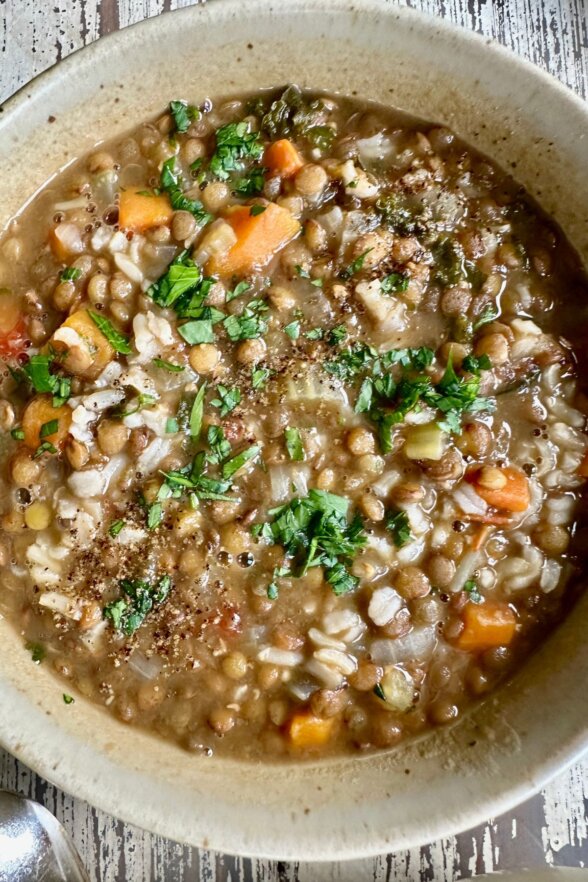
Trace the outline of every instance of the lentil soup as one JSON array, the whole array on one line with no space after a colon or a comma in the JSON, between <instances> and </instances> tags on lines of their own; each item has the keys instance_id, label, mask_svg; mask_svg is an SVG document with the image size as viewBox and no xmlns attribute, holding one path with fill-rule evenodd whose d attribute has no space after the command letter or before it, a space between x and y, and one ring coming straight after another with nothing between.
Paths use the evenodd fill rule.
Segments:
<instances>
[{"instance_id":1,"label":"lentil soup","mask_svg":"<svg viewBox=\"0 0 588 882\"><path fill-rule=\"evenodd\" d=\"M277 759L388 747L431 726L446 724L513 670L565 612L581 562L574 540L588 466L584 394L579 383L579 312L588 287L574 251L513 180L446 130L367 103L288 89L195 106L176 99L159 119L77 161L47 185L10 225L1 242L0 353L4 363L0 417L4 455L0 609L22 633L34 662L52 666L64 680L65 705L83 693L129 724L142 725L192 750Z\"/></svg>"}]
</instances>

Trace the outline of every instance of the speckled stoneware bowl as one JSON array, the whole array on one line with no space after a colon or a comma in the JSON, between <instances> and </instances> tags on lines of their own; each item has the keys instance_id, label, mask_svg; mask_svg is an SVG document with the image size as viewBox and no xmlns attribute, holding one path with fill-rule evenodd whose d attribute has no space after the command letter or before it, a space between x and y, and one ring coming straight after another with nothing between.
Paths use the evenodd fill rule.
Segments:
<instances>
[{"instance_id":1,"label":"speckled stoneware bowl","mask_svg":"<svg viewBox=\"0 0 588 882\"><path fill-rule=\"evenodd\" d=\"M347 859L413 846L455 832L510 808L579 756L588 741L586 686L588 679L588 600L587 596L512 684L449 730L441 730L419 742L385 754L306 764L271 766L201 758L118 722L81 698L65 709L62 686L45 666L34 666L19 637L5 621L0 621L0 742L17 756L60 787L128 821L178 840L239 854L309 860ZM484 39L379 0L293 0L274 4L261 0L218 0L148 21L84 49L22 90L0 113L0 222L1 226L54 172L99 141L130 128L177 97L197 98L282 84L288 81L388 102L428 119L445 123L505 166L515 168L517 177L559 222L586 259L588 254L587 106L552 79Z\"/></svg>"}]
</instances>

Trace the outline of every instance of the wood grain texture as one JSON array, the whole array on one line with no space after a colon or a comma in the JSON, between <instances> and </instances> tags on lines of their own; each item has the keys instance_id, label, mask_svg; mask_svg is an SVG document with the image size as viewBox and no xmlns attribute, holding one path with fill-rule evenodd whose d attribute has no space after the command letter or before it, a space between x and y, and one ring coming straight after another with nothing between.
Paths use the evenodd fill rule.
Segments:
<instances>
[{"instance_id":1,"label":"wood grain texture","mask_svg":"<svg viewBox=\"0 0 588 882\"><path fill-rule=\"evenodd\" d=\"M588 759L559 777L534 798L510 812L475 829L416 849L357 863L315 865L243 860L185 847L129 826L52 787L9 755L0 751L0 787L16 790L45 804L70 830L93 882L358 882L400 880L408 882L447 882L498 869L551 865L588 866ZM5 100L24 83L76 49L112 31L151 16L193 4L192 0L0 0L0 102ZM409 0L406 4L496 39L553 74L585 98L588 94L588 0Z\"/></svg>"}]
</instances>

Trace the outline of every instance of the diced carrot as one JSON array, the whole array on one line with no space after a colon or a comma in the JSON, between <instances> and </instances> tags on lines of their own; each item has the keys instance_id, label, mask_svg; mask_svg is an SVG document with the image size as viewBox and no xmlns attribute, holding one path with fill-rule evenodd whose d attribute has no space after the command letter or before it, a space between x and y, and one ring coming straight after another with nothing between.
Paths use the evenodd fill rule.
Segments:
<instances>
[{"instance_id":1,"label":"diced carrot","mask_svg":"<svg viewBox=\"0 0 588 882\"><path fill-rule=\"evenodd\" d=\"M52 250L59 261L63 263L68 262L73 256L83 253L84 247L80 230L77 225L71 222L60 222L49 232L49 243Z\"/></svg>"},{"instance_id":2,"label":"diced carrot","mask_svg":"<svg viewBox=\"0 0 588 882\"><path fill-rule=\"evenodd\" d=\"M114 357L114 350L108 341L95 324L86 310L82 309L71 314L61 325L50 340L50 345L55 351L64 353L60 362L68 372L84 379L95 379Z\"/></svg>"},{"instance_id":3,"label":"diced carrot","mask_svg":"<svg viewBox=\"0 0 588 882\"><path fill-rule=\"evenodd\" d=\"M293 143L287 139L281 139L274 142L267 147L264 154L263 164L275 175L279 175L283 178L289 178L296 174L304 164L304 161Z\"/></svg>"},{"instance_id":4,"label":"diced carrot","mask_svg":"<svg viewBox=\"0 0 588 882\"><path fill-rule=\"evenodd\" d=\"M578 469L578 474L582 477L588 478L588 451L584 457Z\"/></svg>"},{"instance_id":5,"label":"diced carrot","mask_svg":"<svg viewBox=\"0 0 588 882\"><path fill-rule=\"evenodd\" d=\"M505 480L504 486L497 488L493 488L484 485L483 480L484 467L467 474L467 480L473 483L479 496L490 505L500 510L515 512L525 512L530 503L530 495L529 482L524 473L513 467L506 467L498 470Z\"/></svg>"},{"instance_id":6,"label":"diced carrot","mask_svg":"<svg viewBox=\"0 0 588 882\"><path fill-rule=\"evenodd\" d=\"M226 276L250 274L266 266L275 254L300 232L300 224L288 210L270 202L264 205L264 210L259 213L251 213L253 206L247 205L232 206L225 212L225 219L237 236L237 241L227 252L214 255L209 259L206 268L207 274Z\"/></svg>"},{"instance_id":7,"label":"diced carrot","mask_svg":"<svg viewBox=\"0 0 588 882\"><path fill-rule=\"evenodd\" d=\"M36 450L40 444L46 441L58 448L63 445L71 423L72 417L71 408L65 405L57 407L52 407L52 397L48 395L40 395L32 399L25 409L22 419L22 428L24 435L24 442L29 448ZM49 434L40 435L43 426L54 422L57 421L57 428Z\"/></svg>"},{"instance_id":8,"label":"diced carrot","mask_svg":"<svg viewBox=\"0 0 588 882\"><path fill-rule=\"evenodd\" d=\"M173 209L166 194L152 195L140 188L130 188L120 191L119 208L119 223L120 227L140 232L156 226L168 224L171 220L173 215Z\"/></svg>"},{"instance_id":9,"label":"diced carrot","mask_svg":"<svg viewBox=\"0 0 588 882\"><path fill-rule=\"evenodd\" d=\"M512 641L516 631L516 618L512 609L505 603L487 601L478 605L472 602L467 603L463 610L462 617L464 628L457 640L458 648L468 651L481 651L498 646L507 645Z\"/></svg>"},{"instance_id":10,"label":"diced carrot","mask_svg":"<svg viewBox=\"0 0 588 882\"><path fill-rule=\"evenodd\" d=\"M24 344L27 337L27 330L19 299L10 289L0 289L0 357L8 358L16 355L24 350Z\"/></svg>"},{"instance_id":11,"label":"diced carrot","mask_svg":"<svg viewBox=\"0 0 588 882\"><path fill-rule=\"evenodd\" d=\"M326 718L315 717L311 712L299 712L294 714L287 725L287 731L291 743L295 748L300 749L319 747L327 743L334 732L336 721L336 717Z\"/></svg>"}]
</instances>

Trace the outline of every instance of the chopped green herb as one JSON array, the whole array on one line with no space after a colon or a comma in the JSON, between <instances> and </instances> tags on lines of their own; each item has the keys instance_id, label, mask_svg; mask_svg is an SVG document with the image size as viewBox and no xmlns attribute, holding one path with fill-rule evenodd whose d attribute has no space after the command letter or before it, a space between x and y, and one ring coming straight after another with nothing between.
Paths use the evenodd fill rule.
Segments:
<instances>
[{"instance_id":1,"label":"chopped green herb","mask_svg":"<svg viewBox=\"0 0 588 882\"><path fill-rule=\"evenodd\" d=\"M401 548L409 542L412 538L409 519L407 513L401 510L388 511L385 523L388 530L391 532L393 541L397 548Z\"/></svg>"},{"instance_id":2,"label":"chopped green herb","mask_svg":"<svg viewBox=\"0 0 588 882\"><path fill-rule=\"evenodd\" d=\"M485 354L480 356L470 355L465 356L462 362L462 369L467 372L473 373L474 375L479 376L482 370L492 370L492 364L490 358Z\"/></svg>"},{"instance_id":3,"label":"chopped green herb","mask_svg":"<svg viewBox=\"0 0 588 882\"><path fill-rule=\"evenodd\" d=\"M157 367L161 368L170 372L177 373L184 371L184 366L178 365L164 360L160 358L153 358L153 364Z\"/></svg>"},{"instance_id":4,"label":"chopped green herb","mask_svg":"<svg viewBox=\"0 0 588 882\"><path fill-rule=\"evenodd\" d=\"M141 393L129 402L129 405L122 406L116 409L112 413L112 415L122 419L123 418L132 415L152 406L157 402L157 398L147 393Z\"/></svg>"},{"instance_id":5,"label":"chopped green herb","mask_svg":"<svg viewBox=\"0 0 588 882\"><path fill-rule=\"evenodd\" d=\"M36 354L31 357L29 361L22 369L22 375L29 380L35 390L40 393L53 393L53 407L58 407L70 397L71 387L71 379L67 377L61 377L51 373L49 367L54 357L47 355Z\"/></svg>"},{"instance_id":6,"label":"chopped green herb","mask_svg":"<svg viewBox=\"0 0 588 882\"><path fill-rule=\"evenodd\" d=\"M364 264L365 258L374 248L369 248L355 259L352 263L339 272L339 277L344 280L348 280L362 269Z\"/></svg>"},{"instance_id":7,"label":"chopped green herb","mask_svg":"<svg viewBox=\"0 0 588 882\"><path fill-rule=\"evenodd\" d=\"M270 369L266 368L254 368L252 371L251 380L253 389L262 389L265 385L271 374Z\"/></svg>"},{"instance_id":8,"label":"chopped green herb","mask_svg":"<svg viewBox=\"0 0 588 882\"><path fill-rule=\"evenodd\" d=\"M268 307L264 300L254 299L248 304L240 315L229 315L223 320L223 325L230 340L234 342L247 339L254 339L263 336L268 330L267 320L260 314L267 311Z\"/></svg>"},{"instance_id":9,"label":"chopped green herb","mask_svg":"<svg viewBox=\"0 0 588 882\"><path fill-rule=\"evenodd\" d=\"M41 663L44 659L46 655L46 651L43 645L38 643L32 642L26 642L25 647L31 654L32 659L35 664Z\"/></svg>"},{"instance_id":10,"label":"chopped green herb","mask_svg":"<svg viewBox=\"0 0 588 882\"><path fill-rule=\"evenodd\" d=\"M365 544L366 538L361 518L356 515L349 523L348 518L349 500L326 491L311 490L306 498L295 498L286 504L269 512L273 521L255 525L253 529L254 535L272 544L282 545L287 556L295 560L295 571L292 575L303 576L310 567L323 566L326 570L326 577L336 594L355 589L358 581L346 569L346 565Z\"/></svg>"},{"instance_id":11,"label":"chopped green herb","mask_svg":"<svg viewBox=\"0 0 588 882\"><path fill-rule=\"evenodd\" d=\"M254 108L261 117L261 127L272 140L291 134L298 136L307 137L312 145L320 148L328 136L323 131L311 133L318 127L323 128L325 110L323 102L318 99L307 101L298 87L290 84L284 91L280 97L273 102L267 111L265 105Z\"/></svg>"},{"instance_id":12,"label":"chopped green herb","mask_svg":"<svg viewBox=\"0 0 588 882\"><path fill-rule=\"evenodd\" d=\"M163 603L169 595L172 585L170 575L164 575L154 584L141 580L122 579L119 584L123 597L106 605L103 611L104 617L112 622L114 628L129 637L141 626L149 612Z\"/></svg>"},{"instance_id":13,"label":"chopped green herb","mask_svg":"<svg viewBox=\"0 0 588 882\"><path fill-rule=\"evenodd\" d=\"M187 491L199 499L210 500L231 501L232 497L225 495L231 487L231 481L215 479L205 474L205 468L208 461L205 452L201 451L194 458L192 464L175 471L164 473L166 484L170 489L174 497L179 497L182 493Z\"/></svg>"},{"instance_id":14,"label":"chopped green herb","mask_svg":"<svg viewBox=\"0 0 588 882\"><path fill-rule=\"evenodd\" d=\"M261 450L260 445L256 444L251 446L223 464L222 469L222 475L223 479L228 480L248 462L258 456Z\"/></svg>"},{"instance_id":15,"label":"chopped green herb","mask_svg":"<svg viewBox=\"0 0 588 882\"><path fill-rule=\"evenodd\" d=\"M261 167L257 167L252 169L248 172L233 185L234 192L240 196L255 196L260 194L263 190L265 182L265 174L268 169Z\"/></svg>"},{"instance_id":16,"label":"chopped green herb","mask_svg":"<svg viewBox=\"0 0 588 882\"><path fill-rule=\"evenodd\" d=\"M178 327L178 331L185 341L192 345L198 345L204 343L211 343L215 341L215 333L213 329L213 324L211 320L199 319L194 319L186 322Z\"/></svg>"},{"instance_id":17,"label":"chopped green herb","mask_svg":"<svg viewBox=\"0 0 588 882\"><path fill-rule=\"evenodd\" d=\"M263 147L258 132L250 132L247 122L231 123L219 128L216 132L216 148L209 164L211 173L217 178L224 181L229 178L231 172L241 170L243 161L247 159L256 160L260 159L263 153Z\"/></svg>"},{"instance_id":18,"label":"chopped green herb","mask_svg":"<svg viewBox=\"0 0 588 882\"><path fill-rule=\"evenodd\" d=\"M347 329L345 325L338 325L331 329L328 334L327 339L328 345L333 346L337 345L342 342L347 338L348 333Z\"/></svg>"},{"instance_id":19,"label":"chopped green herb","mask_svg":"<svg viewBox=\"0 0 588 882\"><path fill-rule=\"evenodd\" d=\"M251 284L243 280L238 283L232 291L228 291L226 295L226 301L227 303L240 296L251 288Z\"/></svg>"},{"instance_id":20,"label":"chopped green herb","mask_svg":"<svg viewBox=\"0 0 588 882\"><path fill-rule=\"evenodd\" d=\"M250 207L250 216L254 217L259 215L265 212L267 206L256 203Z\"/></svg>"},{"instance_id":21,"label":"chopped green herb","mask_svg":"<svg viewBox=\"0 0 588 882\"><path fill-rule=\"evenodd\" d=\"M323 125L318 125L307 128L304 133L304 137L315 147L324 152L325 151L329 150L336 136L336 131L331 126Z\"/></svg>"},{"instance_id":22,"label":"chopped green herb","mask_svg":"<svg viewBox=\"0 0 588 882\"><path fill-rule=\"evenodd\" d=\"M181 100L175 100L170 102L169 109L174 120L176 131L180 133L185 133L188 129L192 121L196 121L200 119L202 115L200 111L197 107L190 105L186 102Z\"/></svg>"},{"instance_id":23,"label":"chopped green herb","mask_svg":"<svg viewBox=\"0 0 588 882\"><path fill-rule=\"evenodd\" d=\"M41 438L45 438L54 434L58 431L59 427L59 419L55 419L41 425L39 434Z\"/></svg>"},{"instance_id":24,"label":"chopped green herb","mask_svg":"<svg viewBox=\"0 0 588 882\"><path fill-rule=\"evenodd\" d=\"M125 525L125 521L121 519L113 521L108 530L109 533L112 538L116 538L122 530Z\"/></svg>"},{"instance_id":25,"label":"chopped green herb","mask_svg":"<svg viewBox=\"0 0 588 882\"><path fill-rule=\"evenodd\" d=\"M206 380L201 386L195 398L190 412L189 425L190 435L193 441L197 441L201 432L204 407L204 398L206 393L207 385Z\"/></svg>"},{"instance_id":26,"label":"chopped green herb","mask_svg":"<svg viewBox=\"0 0 588 882\"><path fill-rule=\"evenodd\" d=\"M33 460L39 458L45 453L56 454L57 450L53 444L47 441L43 441L37 448L33 456Z\"/></svg>"},{"instance_id":27,"label":"chopped green herb","mask_svg":"<svg viewBox=\"0 0 588 882\"><path fill-rule=\"evenodd\" d=\"M292 461L303 461L305 458L304 448L301 435L299 429L288 427L285 430L285 438L286 448L289 456Z\"/></svg>"},{"instance_id":28,"label":"chopped green herb","mask_svg":"<svg viewBox=\"0 0 588 882\"><path fill-rule=\"evenodd\" d=\"M24 440L25 434L24 436L24 432L21 427L17 427L12 429L10 433L13 439L18 440Z\"/></svg>"},{"instance_id":29,"label":"chopped green herb","mask_svg":"<svg viewBox=\"0 0 588 882\"><path fill-rule=\"evenodd\" d=\"M166 423L165 430L166 434L174 434L179 433L180 429L178 421L176 418L167 418Z\"/></svg>"},{"instance_id":30,"label":"chopped green herb","mask_svg":"<svg viewBox=\"0 0 588 882\"><path fill-rule=\"evenodd\" d=\"M229 387L219 384L216 388L218 398L211 401L211 405L220 409L220 416L224 417L234 409L241 402L241 393L239 387Z\"/></svg>"},{"instance_id":31,"label":"chopped green herb","mask_svg":"<svg viewBox=\"0 0 588 882\"><path fill-rule=\"evenodd\" d=\"M385 702L386 698L383 688L379 683L374 687L373 691L375 695L379 698Z\"/></svg>"},{"instance_id":32,"label":"chopped green herb","mask_svg":"<svg viewBox=\"0 0 588 882\"><path fill-rule=\"evenodd\" d=\"M211 450L211 454L207 457L209 461L216 464L221 463L229 457L231 452L231 445L225 437L224 432L221 426L212 425L208 427L207 438L207 442Z\"/></svg>"},{"instance_id":33,"label":"chopped green herb","mask_svg":"<svg viewBox=\"0 0 588 882\"><path fill-rule=\"evenodd\" d=\"M434 276L435 280L444 286L447 287L457 284L465 275L464 263L464 254L460 244L455 240L447 237L439 239L432 249L432 252L435 263L434 268Z\"/></svg>"},{"instance_id":34,"label":"chopped green herb","mask_svg":"<svg viewBox=\"0 0 588 882\"><path fill-rule=\"evenodd\" d=\"M473 325L473 330L474 332L478 330L483 326L496 320L500 313L498 307L493 304L488 304L482 311Z\"/></svg>"},{"instance_id":35,"label":"chopped green herb","mask_svg":"<svg viewBox=\"0 0 588 882\"><path fill-rule=\"evenodd\" d=\"M163 509L161 501L157 501L149 506L147 514L147 527L150 531L155 529L163 522Z\"/></svg>"},{"instance_id":36,"label":"chopped green herb","mask_svg":"<svg viewBox=\"0 0 588 882\"><path fill-rule=\"evenodd\" d=\"M297 274L300 278L309 279L311 279L309 271L304 268L300 265L295 265L294 269Z\"/></svg>"},{"instance_id":37,"label":"chopped green herb","mask_svg":"<svg viewBox=\"0 0 588 882\"><path fill-rule=\"evenodd\" d=\"M203 226L212 220L212 216L204 210L202 203L198 200L194 200L184 195L182 185L180 182L180 176L176 169L176 157L172 156L163 163L161 175L161 189L168 193L172 207L176 211L182 210L191 213L194 217L199 225Z\"/></svg>"},{"instance_id":38,"label":"chopped green herb","mask_svg":"<svg viewBox=\"0 0 588 882\"><path fill-rule=\"evenodd\" d=\"M100 315L94 311L88 310L88 314L99 330L117 353L127 355L132 353L132 349L129 344L129 338L118 331L106 317Z\"/></svg>"},{"instance_id":39,"label":"chopped green herb","mask_svg":"<svg viewBox=\"0 0 588 882\"><path fill-rule=\"evenodd\" d=\"M62 282L69 281L76 281L82 275L82 271L80 268L72 267L68 267L62 271L60 275L60 279Z\"/></svg>"},{"instance_id":40,"label":"chopped green herb","mask_svg":"<svg viewBox=\"0 0 588 882\"><path fill-rule=\"evenodd\" d=\"M478 604L483 602L483 598L478 589L477 583L474 579L470 579L464 584L463 589L465 592L469 594L469 599L474 603Z\"/></svg>"},{"instance_id":41,"label":"chopped green herb","mask_svg":"<svg viewBox=\"0 0 588 882\"><path fill-rule=\"evenodd\" d=\"M389 193L379 197L375 206L384 226L403 236L409 236L415 233L424 232L425 228L418 215L422 210L422 206L410 206L405 198L397 193Z\"/></svg>"},{"instance_id":42,"label":"chopped green herb","mask_svg":"<svg viewBox=\"0 0 588 882\"><path fill-rule=\"evenodd\" d=\"M295 320L283 328L285 334L293 341L297 340L300 334L300 321Z\"/></svg>"},{"instance_id":43,"label":"chopped green herb","mask_svg":"<svg viewBox=\"0 0 588 882\"><path fill-rule=\"evenodd\" d=\"M210 278L203 277L199 266L190 258L188 250L184 250L171 262L166 271L147 291L148 295L160 306L164 308L172 306L181 318L200 317L204 300L214 280Z\"/></svg>"},{"instance_id":44,"label":"chopped green herb","mask_svg":"<svg viewBox=\"0 0 588 882\"><path fill-rule=\"evenodd\" d=\"M66 705L70 705L74 703L75 699L70 695L65 693L63 693L63 700Z\"/></svg>"},{"instance_id":45,"label":"chopped green herb","mask_svg":"<svg viewBox=\"0 0 588 882\"><path fill-rule=\"evenodd\" d=\"M390 294L407 291L409 282L409 278L406 274L394 272L383 278L380 282L381 289L384 294Z\"/></svg>"},{"instance_id":46,"label":"chopped green herb","mask_svg":"<svg viewBox=\"0 0 588 882\"><path fill-rule=\"evenodd\" d=\"M318 327L304 333L305 338L314 341L323 339L324 334L324 330Z\"/></svg>"}]
</instances>

